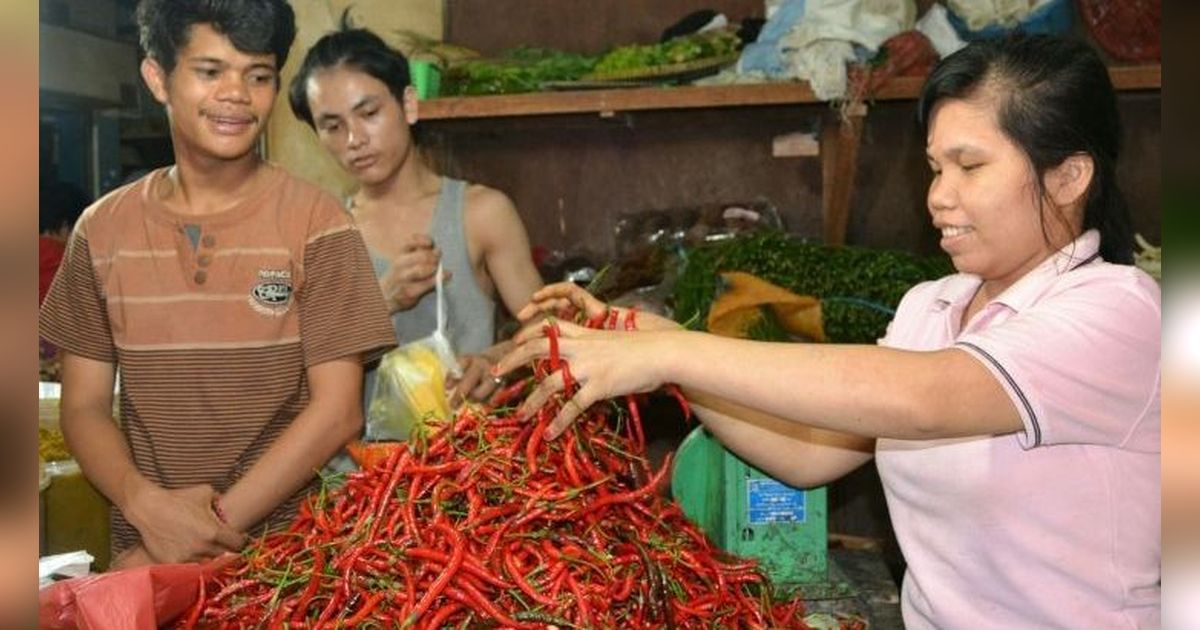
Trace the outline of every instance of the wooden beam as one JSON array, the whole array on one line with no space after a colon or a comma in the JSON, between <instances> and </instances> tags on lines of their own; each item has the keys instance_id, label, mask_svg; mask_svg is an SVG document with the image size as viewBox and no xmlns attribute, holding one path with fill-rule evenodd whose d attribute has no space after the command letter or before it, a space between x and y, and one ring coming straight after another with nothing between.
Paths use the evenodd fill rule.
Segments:
<instances>
[{"instance_id":1,"label":"wooden beam","mask_svg":"<svg viewBox=\"0 0 1200 630\"><path fill-rule=\"evenodd\" d=\"M847 229L858 162L858 154L866 110L863 106L849 111L844 115L835 115L833 124L826 124L822 131L821 151L822 167L823 228L823 242L832 245L845 245Z\"/></svg>"},{"instance_id":2,"label":"wooden beam","mask_svg":"<svg viewBox=\"0 0 1200 630\"><path fill-rule=\"evenodd\" d=\"M420 103L421 118L427 120L510 117L589 113L609 115L614 112L794 104L825 104L815 96L807 82L777 82L770 83L705 86L653 87L541 92L508 95L434 98ZM1156 64L1125 66L1112 66L1109 72L1117 90L1152 90L1161 88L1161 66ZM869 100L906 100L918 97L926 76L895 77L880 87Z\"/></svg>"}]
</instances>

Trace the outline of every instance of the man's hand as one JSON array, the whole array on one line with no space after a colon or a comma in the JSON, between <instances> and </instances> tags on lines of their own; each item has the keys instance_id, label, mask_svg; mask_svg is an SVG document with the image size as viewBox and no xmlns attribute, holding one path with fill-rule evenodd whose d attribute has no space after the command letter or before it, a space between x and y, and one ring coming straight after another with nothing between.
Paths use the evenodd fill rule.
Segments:
<instances>
[{"instance_id":1,"label":"man's hand","mask_svg":"<svg viewBox=\"0 0 1200 630\"><path fill-rule=\"evenodd\" d=\"M164 489L143 479L124 509L125 516L139 531L146 551L155 562L164 563L201 561L228 551L238 552L246 542L245 536L221 522L211 506L217 494L211 486L203 485L173 490Z\"/></svg>"},{"instance_id":2,"label":"man's hand","mask_svg":"<svg viewBox=\"0 0 1200 630\"><path fill-rule=\"evenodd\" d=\"M436 283L436 274L440 258L440 253L429 236L424 234L413 234L408 241L402 245L401 252L392 260L388 269L380 279L380 285L391 313L407 310L416 305L423 296L434 288ZM446 270L443 275L443 281L449 281L451 274Z\"/></svg>"},{"instance_id":3,"label":"man's hand","mask_svg":"<svg viewBox=\"0 0 1200 630\"><path fill-rule=\"evenodd\" d=\"M451 394L449 403L452 408L456 407L465 399L473 401L485 401L497 388L500 381L492 377L491 372L494 363L483 355L463 355L458 358L463 372L462 377L458 379L448 378L446 384Z\"/></svg>"}]
</instances>

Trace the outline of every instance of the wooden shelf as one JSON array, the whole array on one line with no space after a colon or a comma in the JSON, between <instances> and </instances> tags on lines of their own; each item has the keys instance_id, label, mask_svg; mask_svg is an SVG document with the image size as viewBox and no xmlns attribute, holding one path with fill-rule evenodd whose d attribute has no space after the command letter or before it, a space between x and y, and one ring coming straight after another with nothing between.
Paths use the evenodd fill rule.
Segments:
<instances>
[{"instance_id":1,"label":"wooden shelf","mask_svg":"<svg viewBox=\"0 0 1200 630\"><path fill-rule=\"evenodd\" d=\"M655 87L579 91L545 92L491 96L437 98L422 102L420 112L422 120L443 120L590 113L605 115L627 111L709 108L820 103L806 82L772 83L707 86ZM1161 65L1111 66L1110 73L1116 89L1124 91L1161 89ZM902 100L917 98L925 77L899 77L882 86L872 100Z\"/></svg>"}]
</instances>

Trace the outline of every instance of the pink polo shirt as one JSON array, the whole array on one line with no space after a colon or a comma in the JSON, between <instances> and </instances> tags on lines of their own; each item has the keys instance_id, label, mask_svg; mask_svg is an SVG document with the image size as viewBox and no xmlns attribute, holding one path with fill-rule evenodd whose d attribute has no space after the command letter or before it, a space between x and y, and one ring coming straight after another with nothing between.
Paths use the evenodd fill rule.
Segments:
<instances>
[{"instance_id":1,"label":"pink polo shirt","mask_svg":"<svg viewBox=\"0 0 1200 630\"><path fill-rule=\"evenodd\" d=\"M911 350L959 349L978 359L1002 385L1023 418L1024 430L1005 435L925 441L877 440L876 457L895 531L908 565L902 591L903 617L907 628L1158 628L1160 615L1160 293L1156 282L1135 267L1108 264L1098 258L1099 234L1091 230L1018 281L960 328L961 316L981 282L977 276L959 274L916 286L905 295L881 345Z\"/></svg>"}]
</instances>

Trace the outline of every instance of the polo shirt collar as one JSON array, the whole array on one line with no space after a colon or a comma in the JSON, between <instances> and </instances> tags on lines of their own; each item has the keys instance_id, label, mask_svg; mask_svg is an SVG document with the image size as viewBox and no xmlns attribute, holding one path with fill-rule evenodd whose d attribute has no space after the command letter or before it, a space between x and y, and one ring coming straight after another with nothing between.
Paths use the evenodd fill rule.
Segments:
<instances>
[{"instance_id":1,"label":"polo shirt collar","mask_svg":"<svg viewBox=\"0 0 1200 630\"><path fill-rule=\"evenodd\" d=\"M1099 254L1100 236L1098 230L1090 229L1041 263L994 299L992 303L1000 303L1016 311L1021 311L1035 301L1048 285L1049 281L1097 258ZM940 310L954 306L965 306L972 298L982 282L977 275L960 273L947 279L940 288L934 303Z\"/></svg>"},{"instance_id":2,"label":"polo shirt collar","mask_svg":"<svg viewBox=\"0 0 1200 630\"><path fill-rule=\"evenodd\" d=\"M1086 232L1048 258L1012 285L993 300L1018 312L1028 307L1039 298L1056 278L1098 257L1100 242L1099 232L1093 229Z\"/></svg>"}]
</instances>

